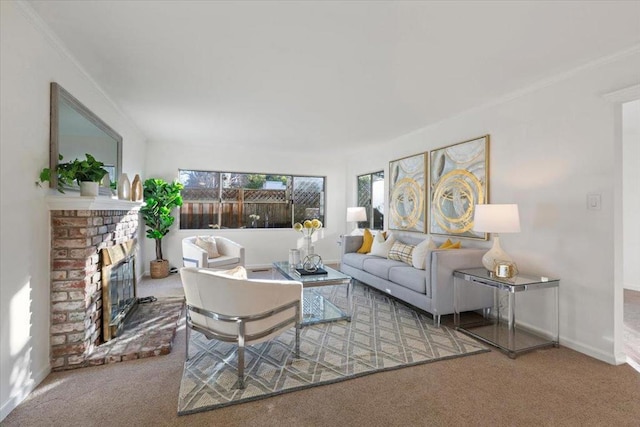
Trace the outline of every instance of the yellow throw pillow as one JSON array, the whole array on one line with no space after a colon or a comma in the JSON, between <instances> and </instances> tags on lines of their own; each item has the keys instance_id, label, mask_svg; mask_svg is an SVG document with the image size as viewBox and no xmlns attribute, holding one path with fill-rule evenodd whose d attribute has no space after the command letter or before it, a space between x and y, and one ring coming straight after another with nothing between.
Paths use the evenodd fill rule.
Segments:
<instances>
[{"instance_id":1,"label":"yellow throw pillow","mask_svg":"<svg viewBox=\"0 0 640 427\"><path fill-rule=\"evenodd\" d=\"M439 249L445 249L449 248L453 244L450 239L448 239L437 248Z\"/></svg>"},{"instance_id":2,"label":"yellow throw pillow","mask_svg":"<svg viewBox=\"0 0 640 427\"><path fill-rule=\"evenodd\" d=\"M457 249L461 248L461 241L456 242L454 243L449 240L451 239L447 239L438 249Z\"/></svg>"},{"instance_id":3,"label":"yellow throw pillow","mask_svg":"<svg viewBox=\"0 0 640 427\"><path fill-rule=\"evenodd\" d=\"M357 253L364 254L370 253L373 242L373 236L369 229L365 229L364 231L363 238L363 243L361 247L357 250Z\"/></svg>"}]
</instances>

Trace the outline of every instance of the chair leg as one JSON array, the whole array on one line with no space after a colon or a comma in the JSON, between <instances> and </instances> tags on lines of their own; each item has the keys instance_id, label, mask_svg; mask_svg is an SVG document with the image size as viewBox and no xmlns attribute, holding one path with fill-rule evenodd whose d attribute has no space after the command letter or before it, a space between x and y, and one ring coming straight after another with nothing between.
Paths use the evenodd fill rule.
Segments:
<instances>
[{"instance_id":1,"label":"chair leg","mask_svg":"<svg viewBox=\"0 0 640 427\"><path fill-rule=\"evenodd\" d=\"M433 315L433 323L435 327L440 327L441 319L441 315Z\"/></svg>"},{"instance_id":2,"label":"chair leg","mask_svg":"<svg viewBox=\"0 0 640 427\"><path fill-rule=\"evenodd\" d=\"M188 361L189 359L189 349L190 333L190 329L189 322L187 321L185 326L186 334L186 353L185 360Z\"/></svg>"},{"instance_id":3,"label":"chair leg","mask_svg":"<svg viewBox=\"0 0 640 427\"><path fill-rule=\"evenodd\" d=\"M245 324L241 321L237 324L239 325L238 348L238 364L237 368L238 372L239 388L241 389L245 389L244 374L244 367L245 345Z\"/></svg>"},{"instance_id":4,"label":"chair leg","mask_svg":"<svg viewBox=\"0 0 640 427\"><path fill-rule=\"evenodd\" d=\"M301 309L300 308L300 304L296 304L295 314L296 318L295 327L295 357L298 358L300 357L300 332L301 326L300 317L301 317L300 313Z\"/></svg>"}]
</instances>

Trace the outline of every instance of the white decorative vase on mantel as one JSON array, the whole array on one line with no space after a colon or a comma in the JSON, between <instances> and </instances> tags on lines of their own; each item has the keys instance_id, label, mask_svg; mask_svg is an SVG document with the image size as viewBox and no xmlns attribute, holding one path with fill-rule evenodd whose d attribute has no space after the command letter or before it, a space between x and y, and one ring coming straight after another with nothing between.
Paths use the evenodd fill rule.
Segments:
<instances>
[{"instance_id":1,"label":"white decorative vase on mantel","mask_svg":"<svg viewBox=\"0 0 640 427\"><path fill-rule=\"evenodd\" d=\"M84 181L80 183L80 196L85 197L96 197L98 196L99 188L99 183L97 182L86 181L85 183Z\"/></svg>"},{"instance_id":2,"label":"white decorative vase on mantel","mask_svg":"<svg viewBox=\"0 0 640 427\"><path fill-rule=\"evenodd\" d=\"M131 196L131 184L126 173L122 173L119 178L117 186L118 199L123 200L130 200Z\"/></svg>"}]
</instances>

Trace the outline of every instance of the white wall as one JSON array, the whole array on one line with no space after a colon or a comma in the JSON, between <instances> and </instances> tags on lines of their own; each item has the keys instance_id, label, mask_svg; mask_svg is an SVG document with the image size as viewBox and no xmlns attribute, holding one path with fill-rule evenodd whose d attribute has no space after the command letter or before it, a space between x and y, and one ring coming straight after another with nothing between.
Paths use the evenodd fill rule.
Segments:
<instances>
[{"instance_id":1,"label":"white wall","mask_svg":"<svg viewBox=\"0 0 640 427\"><path fill-rule=\"evenodd\" d=\"M640 100L623 104L622 108L623 140L623 167L623 225L624 229L623 240L623 280L625 288L640 291L640 255L640 221L638 221L638 214L640 210Z\"/></svg>"},{"instance_id":2,"label":"white wall","mask_svg":"<svg viewBox=\"0 0 640 427\"><path fill-rule=\"evenodd\" d=\"M178 178L178 169L209 170L322 176L326 176L326 215L325 226L321 233L316 234L320 239L314 243L316 253L320 254L325 262L334 262L339 260L340 249L337 243L339 236L345 232L346 205L345 190L347 184L345 180L346 162L341 155L333 153L303 154L303 149L298 153L279 153L269 149L269 142L265 141L263 148L249 151L241 148L220 144L212 146L189 145L187 141L172 141L170 142L150 142L147 154L147 171L143 179L153 178L162 178L171 181ZM181 239L188 236L210 234L224 236L245 246L246 266L251 267L270 266L272 261L288 259L288 250L295 247L301 234L290 229L246 229L224 230L180 230L178 209L175 210L176 224L163 240L163 254L173 267L182 267ZM145 253L147 254L144 266L148 271L150 261L155 258L154 241L146 239Z\"/></svg>"},{"instance_id":3,"label":"white wall","mask_svg":"<svg viewBox=\"0 0 640 427\"><path fill-rule=\"evenodd\" d=\"M1 94L0 117L1 204L0 227L1 231L0 308L0 421L49 373L49 328L50 324L49 279L50 261L49 257L50 239L49 213L44 198L51 190L35 186L40 170L49 164L49 109L50 81L56 81L124 137L124 170L133 173L143 171L145 144L143 136L132 126L95 85L36 23L23 4L10 1L0 1L0 56Z\"/></svg>"},{"instance_id":4,"label":"white wall","mask_svg":"<svg viewBox=\"0 0 640 427\"><path fill-rule=\"evenodd\" d=\"M490 203L519 203L522 233L501 236L504 249L512 255L522 271L560 279L560 324L561 344L611 363L616 363L613 346L614 326L614 184L621 167L615 163L615 120L614 105L604 99L602 95L637 83L640 75L640 51L607 59L493 103L372 148L366 159L358 156L350 159L347 176L384 167L387 173L389 160L434 149L487 134L491 135L490 156ZM551 330L552 311L540 307L551 307L552 295L530 293L518 296L518 319L544 330ZM602 209L587 210L587 193L599 193L602 197ZM489 246L491 242L463 241L464 246Z\"/></svg>"}]
</instances>

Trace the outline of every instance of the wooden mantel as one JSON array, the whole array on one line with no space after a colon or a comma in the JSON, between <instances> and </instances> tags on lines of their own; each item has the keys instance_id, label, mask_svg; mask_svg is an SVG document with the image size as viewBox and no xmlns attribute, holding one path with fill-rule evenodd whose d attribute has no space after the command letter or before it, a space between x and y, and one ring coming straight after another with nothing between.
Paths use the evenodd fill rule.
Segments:
<instances>
[{"instance_id":1,"label":"wooden mantel","mask_svg":"<svg viewBox=\"0 0 640 427\"><path fill-rule=\"evenodd\" d=\"M125 200L114 199L106 196L88 197L79 196L78 193L73 195L50 195L46 196L46 200L49 210L104 210L123 211L138 210L145 203Z\"/></svg>"}]
</instances>

